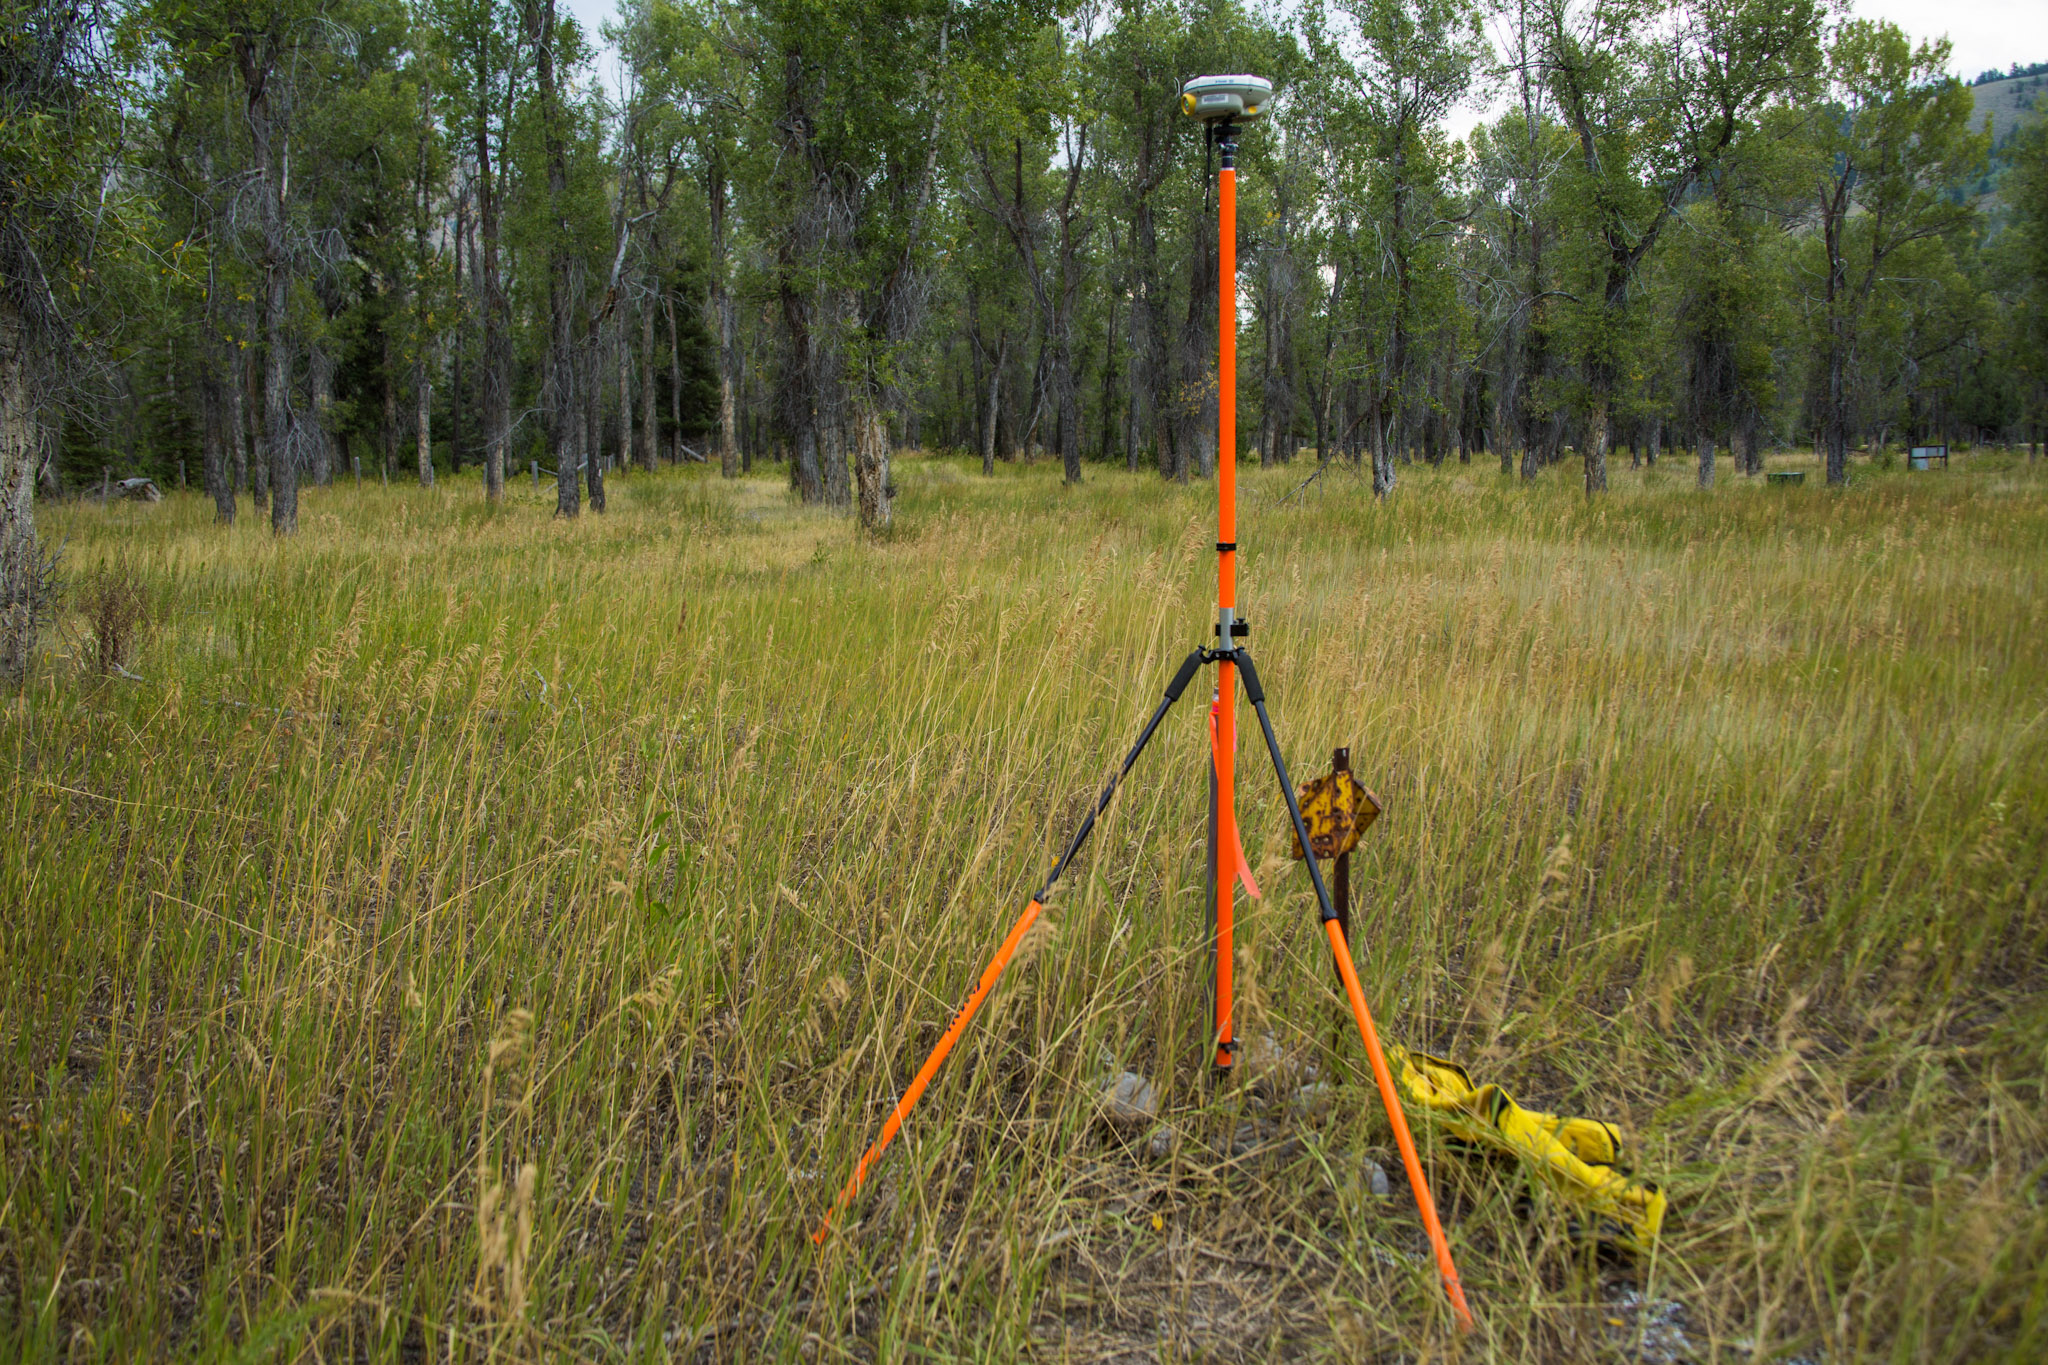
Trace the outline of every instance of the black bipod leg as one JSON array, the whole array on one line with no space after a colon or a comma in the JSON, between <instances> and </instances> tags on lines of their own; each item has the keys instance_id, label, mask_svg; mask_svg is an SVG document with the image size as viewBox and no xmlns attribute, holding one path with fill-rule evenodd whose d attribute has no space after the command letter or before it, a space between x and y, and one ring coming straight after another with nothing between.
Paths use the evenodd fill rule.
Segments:
<instances>
[{"instance_id":1,"label":"black bipod leg","mask_svg":"<svg viewBox=\"0 0 2048 1365\"><path fill-rule=\"evenodd\" d=\"M1263 688L1248 653L1241 646L1233 654L1249 700L1254 706L1297 838L1303 849L1340 980L1349 1001L1424 1227L1434 1251L1439 1273L1461 1329L1471 1331L1472 1318L1420 1159L1411 1137L1391 1070L1350 958L1350 948L1320 872L1287 768L1264 702Z\"/></svg>"},{"instance_id":2,"label":"black bipod leg","mask_svg":"<svg viewBox=\"0 0 2048 1365\"><path fill-rule=\"evenodd\" d=\"M1234 662L1242 677L1247 698L1254 707L1295 834L1300 843L1319 904L1321 919L1328 922L1337 918L1331 897L1312 851L1312 844L1300 810L1293 783L1284 761L1265 703L1265 695L1258 675L1247 650L1240 647L1234 651Z\"/></svg>"},{"instance_id":3,"label":"black bipod leg","mask_svg":"<svg viewBox=\"0 0 2048 1365\"><path fill-rule=\"evenodd\" d=\"M1108 781L1093 809L1084 820L1038 893L1040 901L1048 894L1090 835L1097 819L1107 808L1124 777L1129 773L1170 709L1179 699L1206 658L1206 651L1198 648L1187 657L1168 684L1163 697L1115 774Z\"/></svg>"}]
</instances>

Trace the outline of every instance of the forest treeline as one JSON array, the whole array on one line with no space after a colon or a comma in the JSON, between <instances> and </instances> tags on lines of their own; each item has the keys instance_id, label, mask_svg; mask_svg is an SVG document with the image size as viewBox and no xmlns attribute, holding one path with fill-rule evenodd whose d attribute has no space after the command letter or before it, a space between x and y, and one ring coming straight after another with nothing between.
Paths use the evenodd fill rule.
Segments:
<instances>
[{"instance_id":1,"label":"forest treeline","mask_svg":"<svg viewBox=\"0 0 2048 1365\"><path fill-rule=\"evenodd\" d=\"M730 474L778 460L803 500L853 507L870 527L890 520L890 452L905 445L974 451L985 466L1044 452L1077 481L1091 460L1197 478L1215 467L1215 157L1176 95L1189 74L1255 70L1279 90L1240 146L1240 428L1247 458L1360 460L1384 495L1406 461L1487 460L1526 476L1569 458L1596 494L1611 462L1685 451L1708 483L1719 452L1750 472L1770 444L1814 442L1838 482L1853 448L1904 439L2034 439L2047 406L2048 173L2039 118L1994 148L1940 43L1798 0L1316 0L1264 10L1230 0L626 0L599 36L549 0L1 0L0 267L7 279L0 356L9 620L31 614L39 564L28 501L132 474L204 486L225 522L250 506L290 532L301 481L473 478L494 499L508 478L551 478L560 514L603 508L608 474L703 458ZM1446 131L1455 110L1494 111L1463 139Z\"/></svg>"}]
</instances>

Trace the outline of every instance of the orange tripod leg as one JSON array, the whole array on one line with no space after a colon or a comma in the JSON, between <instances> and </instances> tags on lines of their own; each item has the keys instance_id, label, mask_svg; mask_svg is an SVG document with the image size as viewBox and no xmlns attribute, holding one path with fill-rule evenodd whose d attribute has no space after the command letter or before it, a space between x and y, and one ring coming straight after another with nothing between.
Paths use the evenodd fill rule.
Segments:
<instances>
[{"instance_id":1,"label":"orange tripod leg","mask_svg":"<svg viewBox=\"0 0 2048 1365\"><path fill-rule=\"evenodd\" d=\"M1040 901L1033 897L982 974L976 986L885 1121L879 1135L867 1149L836 1198L831 1209L811 1238L820 1245L830 1233L833 1217L851 1201L864 1182L869 1171L892 1140L999 979L1023 937L1042 909Z\"/></svg>"},{"instance_id":2,"label":"orange tripod leg","mask_svg":"<svg viewBox=\"0 0 2048 1365\"><path fill-rule=\"evenodd\" d=\"M1305 863L1319 903L1321 916L1393 1131L1424 1227L1430 1240L1446 1292L1462 1331L1471 1331L1473 1320L1387 1064L1351 961L1348 945L1312 850L1313 846L1265 702L1263 686L1248 650L1234 651L1247 696L1254 708L1299 846L1309 854Z\"/></svg>"},{"instance_id":3,"label":"orange tripod leg","mask_svg":"<svg viewBox=\"0 0 2048 1365\"><path fill-rule=\"evenodd\" d=\"M1038 893L1034 895L981 975L979 981L888 1116L878 1137L867 1149L811 1239L821 1245L830 1233L833 1219L856 1195L871 1169L898 1132L1006 968L1027 930L1040 914L1045 898L1087 841L1095 825L1165 717L1206 659L1203 650L1191 651L1167 685L1165 693L1116 773L1111 777Z\"/></svg>"},{"instance_id":4,"label":"orange tripod leg","mask_svg":"<svg viewBox=\"0 0 2048 1365\"><path fill-rule=\"evenodd\" d=\"M1442 1282L1462 1331L1471 1331L1474 1322L1399 1100L1395 1085L1362 993L1341 926L1333 917L1324 923L1343 983L1386 1110L1416 1203L1435 1256Z\"/></svg>"}]
</instances>

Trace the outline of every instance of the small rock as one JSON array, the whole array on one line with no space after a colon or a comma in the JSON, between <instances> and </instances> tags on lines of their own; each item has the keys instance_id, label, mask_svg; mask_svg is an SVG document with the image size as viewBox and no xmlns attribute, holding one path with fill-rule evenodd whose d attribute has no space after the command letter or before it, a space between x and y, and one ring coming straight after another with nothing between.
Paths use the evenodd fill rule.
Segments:
<instances>
[{"instance_id":1,"label":"small rock","mask_svg":"<svg viewBox=\"0 0 2048 1365\"><path fill-rule=\"evenodd\" d=\"M1315 1081L1298 1088L1288 1100L1288 1108L1297 1118L1317 1118L1326 1114L1332 1104L1333 1090L1327 1082Z\"/></svg>"},{"instance_id":2,"label":"small rock","mask_svg":"<svg viewBox=\"0 0 2048 1365\"><path fill-rule=\"evenodd\" d=\"M1285 1092L1303 1078L1304 1067L1299 1058L1290 1054L1269 1033L1258 1033L1242 1039L1235 1069L1239 1076L1270 1100Z\"/></svg>"},{"instance_id":3,"label":"small rock","mask_svg":"<svg viewBox=\"0 0 2048 1365\"><path fill-rule=\"evenodd\" d=\"M1371 1194L1377 1197L1388 1197L1391 1193L1390 1179L1385 1169L1377 1162L1368 1160L1365 1164L1366 1168L1365 1174Z\"/></svg>"},{"instance_id":4,"label":"small rock","mask_svg":"<svg viewBox=\"0 0 2048 1365\"><path fill-rule=\"evenodd\" d=\"M1156 1087L1147 1079L1133 1072L1124 1071L1108 1084L1102 1092L1102 1113L1112 1125L1120 1127L1136 1127L1152 1123L1158 1117L1159 1103Z\"/></svg>"},{"instance_id":5,"label":"small rock","mask_svg":"<svg viewBox=\"0 0 2048 1365\"><path fill-rule=\"evenodd\" d=\"M1610 1340L1625 1343L1633 1359L1645 1365L1680 1365L1695 1358L1697 1353L1689 1335L1686 1307L1677 1301L1649 1299L1631 1286L1607 1302L1609 1316L1606 1321Z\"/></svg>"},{"instance_id":6,"label":"small rock","mask_svg":"<svg viewBox=\"0 0 2048 1365\"><path fill-rule=\"evenodd\" d=\"M1148 1149L1153 1158L1160 1159L1170 1154L1177 1140L1177 1134L1171 1125L1161 1124L1154 1128L1149 1138Z\"/></svg>"}]
</instances>

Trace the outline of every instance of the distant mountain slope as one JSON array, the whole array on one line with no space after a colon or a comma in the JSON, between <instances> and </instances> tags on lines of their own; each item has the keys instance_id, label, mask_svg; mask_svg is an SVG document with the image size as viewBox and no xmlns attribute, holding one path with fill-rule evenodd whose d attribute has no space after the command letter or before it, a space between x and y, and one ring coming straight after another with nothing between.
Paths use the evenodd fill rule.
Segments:
<instances>
[{"instance_id":1,"label":"distant mountain slope","mask_svg":"<svg viewBox=\"0 0 2048 1365\"><path fill-rule=\"evenodd\" d=\"M1989 82L1971 87L1975 103L1972 126L1981 130L1989 120L1993 132L1994 144L2002 144L2015 128L2023 122L2048 112L2048 102L2041 97L2048 92L2048 74L2037 74Z\"/></svg>"}]
</instances>

